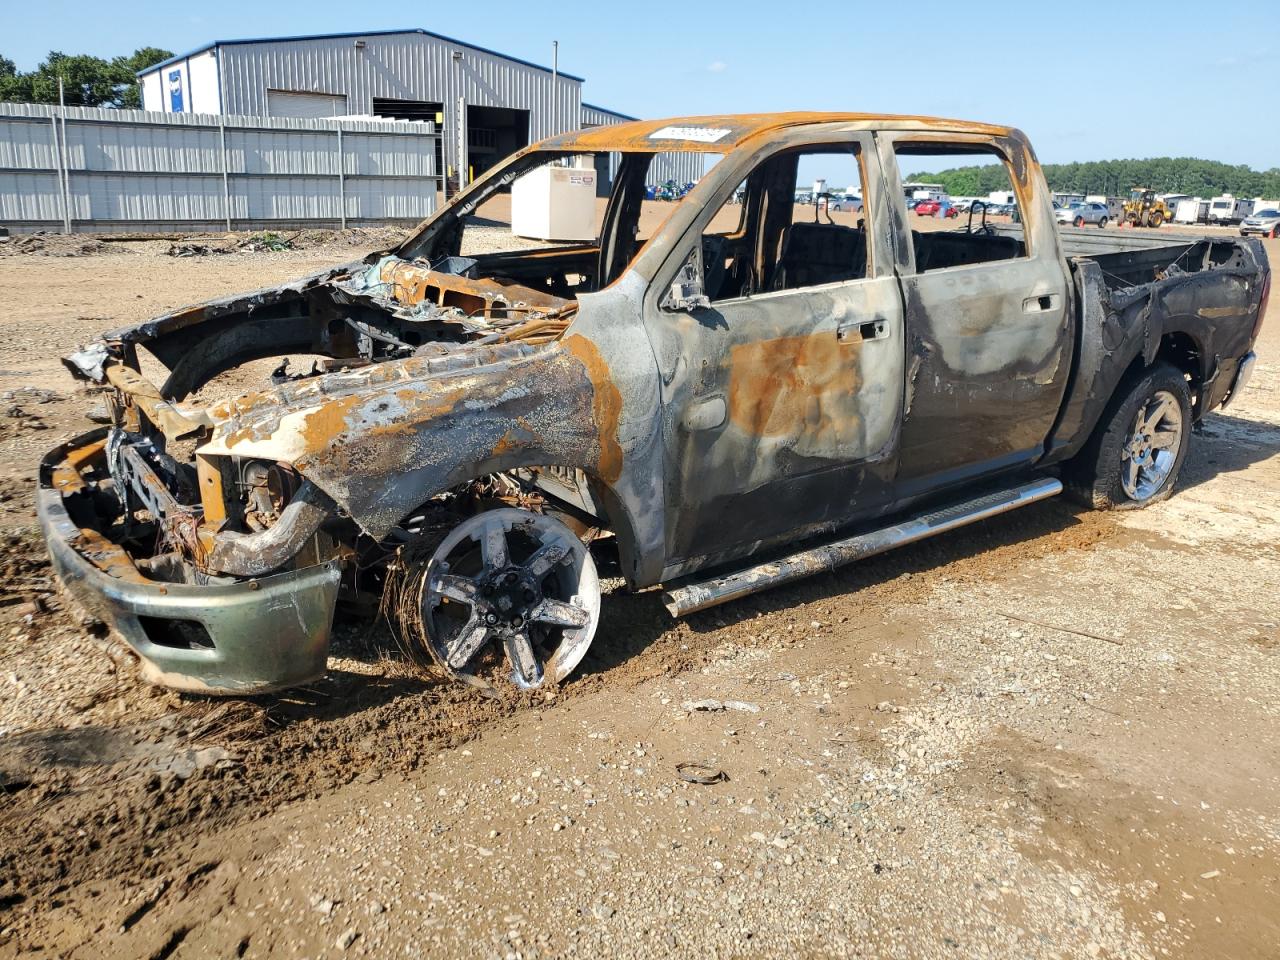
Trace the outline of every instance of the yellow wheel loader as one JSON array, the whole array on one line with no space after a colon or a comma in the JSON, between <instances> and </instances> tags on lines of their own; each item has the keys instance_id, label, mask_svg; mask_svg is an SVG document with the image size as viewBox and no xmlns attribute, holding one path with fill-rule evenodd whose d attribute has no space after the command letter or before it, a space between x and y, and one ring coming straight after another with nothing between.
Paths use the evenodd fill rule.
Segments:
<instances>
[{"instance_id":1,"label":"yellow wheel loader","mask_svg":"<svg viewBox=\"0 0 1280 960\"><path fill-rule=\"evenodd\" d=\"M1124 221L1133 227L1148 227L1157 228L1167 221L1172 220L1172 212L1164 201L1156 198L1154 190L1137 186L1131 192L1130 199L1124 203Z\"/></svg>"}]
</instances>

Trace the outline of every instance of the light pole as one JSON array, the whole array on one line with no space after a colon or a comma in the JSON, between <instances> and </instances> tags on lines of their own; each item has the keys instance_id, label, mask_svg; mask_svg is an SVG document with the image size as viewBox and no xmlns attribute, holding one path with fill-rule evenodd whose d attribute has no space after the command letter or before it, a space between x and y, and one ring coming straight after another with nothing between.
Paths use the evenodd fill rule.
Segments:
<instances>
[{"instance_id":1,"label":"light pole","mask_svg":"<svg viewBox=\"0 0 1280 960\"><path fill-rule=\"evenodd\" d=\"M558 109L558 40L553 40L553 57L550 116L552 129L550 134L554 135L560 132Z\"/></svg>"}]
</instances>

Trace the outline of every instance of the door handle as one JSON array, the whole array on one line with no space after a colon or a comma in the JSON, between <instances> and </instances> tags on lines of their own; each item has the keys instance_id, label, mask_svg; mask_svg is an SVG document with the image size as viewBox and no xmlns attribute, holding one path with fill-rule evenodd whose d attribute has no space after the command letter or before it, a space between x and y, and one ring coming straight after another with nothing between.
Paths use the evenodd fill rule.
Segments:
<instances>
[{"instance_id":1,"label":"door handle","mask_svg":"<svg viewBox=\"0 0 1280 960\"><path fill-rule=\"evenodd\" d=\"M886 339L889 335L890 328L888 319L881 317L877 317L869 321L848 320L841 322L836 329L837 341L842 342L857 342Z\"/></svg>"},{"instance_id":2,"label":"door handle","mask_svg":"<svg viewBox=\"0 0 1280 960\"><path fill-rule=\"evenodd\" d=\"M1060 303L1060 295L1055 293L1027 298L1023 301L1023 310L1027 313L1047 312L1058 309Z\"/></svg>"}]
</instances>

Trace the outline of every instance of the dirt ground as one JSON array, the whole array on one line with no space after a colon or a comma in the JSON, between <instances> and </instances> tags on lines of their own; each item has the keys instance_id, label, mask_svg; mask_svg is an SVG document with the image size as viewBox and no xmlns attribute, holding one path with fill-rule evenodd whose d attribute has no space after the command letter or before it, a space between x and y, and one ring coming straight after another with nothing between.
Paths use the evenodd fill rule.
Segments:
<instances>
[{"instance_id":1,"label":"dirt ground","mask_svg":"<svg viewBox=\"0 0 1280 960\"><path fill-rule=\"evenodd\" d=\"M1265 958L1280 955L1280 610L1280 317L1264 329L1255 381L1235 407L1207 417L1173 499L1136 514L1096 514L1054 500L806 582L673 623L652 593L611 596L591 654L559 691L495 700L414 674L379 628L343 626L325 680L285 696L222 701L178 696L143 684L131 657L78 619L54 591L32 513L33 466L43 451L80 430L98 398L75 387L55 357L99 332L199 299L273 283L362 255L385 236L310 237L300 250L169 257L168 242L106 243L86 237L0 245L0 886L0 956L80 958L706 956ZM711 785L681 779L681 763L702 763L722 775Z\"/></svg>"}]
</instances>

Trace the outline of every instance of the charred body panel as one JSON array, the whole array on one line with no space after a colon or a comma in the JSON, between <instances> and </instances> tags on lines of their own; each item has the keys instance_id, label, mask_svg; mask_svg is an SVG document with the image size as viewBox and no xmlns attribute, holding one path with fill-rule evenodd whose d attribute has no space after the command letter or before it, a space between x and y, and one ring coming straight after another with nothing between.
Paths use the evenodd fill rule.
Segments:
<instances>
[{"instance_id":1,"label":"charred body panel","mask_svg":"<svg viewBox=\"0 0 1280 960\"><path fill-rule=\"evenodd\" d=\"M873 510L890 500L901 399L901 307L892 280L870 280L819 291L776 294L670 316L660 335L692 348L698 362L676 362L664 376L664 430L668 462L668 500L672 507L668 529L666 575L730 558L803 528L819 529L837 527L859 509Z\"/></svg>"},{"instance_id":2,"label":"charred body panel","mask_svg":"<svg viewBox=\"0 0 1280 960\"><path fill-rule=\"evenodd\" d=\"M1046 190L1037 190L1038 164L1027 140L1018 130L1000 134L909 132L886 133L878 138L881 164L901 181L895 150L901 147L960 147L988 153L1006 165L1026 221L1020 236L980 231L914 233L906 222L901 190L895 199L903 224L895 235L905 309L907 349L898 493L907 498L994 472L1024 467L1036 461L1061 406L1074 343L1070 323L1072 301Z\"/></svg>"},{"instance_id":3,"label":"charred body panel","mask_svg":"<svg viewBox=\"0 0 1280 960\"><path fill-rule=\"evenodd\" d=\"M1165 347L1176 344L1183 352L1177 359L1189 377L1196 401L1192 412L1197 421L1225 401L1234 384L1239 363L1248 353L1260 322L1262 287L1270 268L1260 241L1205 241L1166 247L1154 270L1145 265L1152 259L1123 253L1073 259L1072 274L1080 309L1078 358L1071 375L1071 385L1058 422L1048 440L1046 464L1071 458L1083 446L1125 375L1137 364L1151 364Z\"/></svg>"},{"instance_id":4,"label":"charred body panel","mask_svg":"<svg viewBox=\"0 0 1280 960\"><path fill-rule=\"evenodd\" d=\"M436 493L477 476L526 465L579 467L608 480L617 480L620 467L615 429L620 402L607 380L596 390L588 372L601 366L597 349L581 336L570 336L560 343L540 348L516 344L475 348L476 367L431 375L432 358L419 358L337 374L269 394L248 397L224 407L226 416L201 454L284 460L331 496L371 537L382 538L408 513Z\"/></svg>"}]
</instances>

